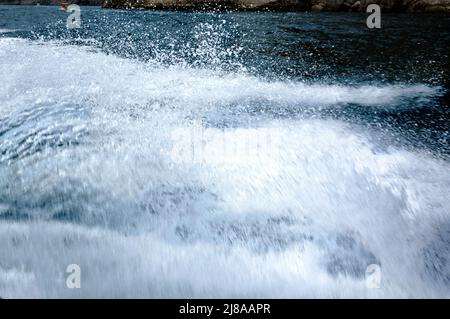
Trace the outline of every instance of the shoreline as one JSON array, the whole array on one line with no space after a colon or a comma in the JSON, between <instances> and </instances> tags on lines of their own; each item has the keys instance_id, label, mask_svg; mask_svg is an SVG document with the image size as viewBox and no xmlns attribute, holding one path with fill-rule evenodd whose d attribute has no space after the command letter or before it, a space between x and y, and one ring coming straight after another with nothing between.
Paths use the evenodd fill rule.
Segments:
<instances>
[{"instance_id":1,"label":"shoreline","mask_svg":"<svg viewBox=\"0 0 450 319\"><path fill-rule=\"evenodd\" d=\"M379 4L382 13L402 13L450 15L450 0L333 0L219 0L215 1L203 0L72 0L68 0L69 3L84 6L95 6L107 9L133 9L163 11L198 12L308 12L361 12L366 13L367 6L371 4ZM0 0L0 5L23 5L60 6L64 0Z\"/></svg>"},{"instance_id":2,"label":"shoreline","mask_svg":"<svg viewBox=\"0 0 450 319\"><path fill-rule=\"evenodd\" d=\"M392 0L388 1L380 0L224 0L215 2L211 2L207 0L180 0L176 1L168 0L104 0L102 4L102 8L125 9L169 10L178 11L226 11L249 12L262 12L266 11L271 12L366 12L366 8L372 4L378 4L383 13L429 13L450 14L450 0Z\"/></svg>"}]
</instances>

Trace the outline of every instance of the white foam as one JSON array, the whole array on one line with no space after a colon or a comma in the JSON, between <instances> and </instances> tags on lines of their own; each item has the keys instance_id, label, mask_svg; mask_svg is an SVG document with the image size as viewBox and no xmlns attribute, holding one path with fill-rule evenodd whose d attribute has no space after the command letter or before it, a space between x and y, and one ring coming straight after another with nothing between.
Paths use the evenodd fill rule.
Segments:
<instances>
[{"instance_id":1,"label":"white foam","mask_svg":"<svg viewBox=\"0 0 450 319\"><path fill-rule=\"evenodd\" d=\"M226 129L222 136L216 128L206 132L204 142L207 151L201 162L175 157L170 146L178 142L189 144L189 139L174 140L174 132L190 132L202 126L189 118L192 114L207 116L221 108L253 100L267 103L329 107L341 103L356 103L368 107L394 103L403 98L434 96L440 89L423 85L358 87L287 82L271 82L248 75L148 64L106 55L86 48L14 39L0 39L0 74L5 84L0 89L1 105L0 116L22 124L0 137L7 151L0 159L1 215L21 202L23 211L37 218L23 222L0 220L0 297L446 297L450 295L445 282L448 271L443 268L432 274L427 266L438 263L429 256L450 257L442 237L448 228L450 181L449 164L430 155L393 149L378 152L368 137L374 132L355 132L351 126L339 121L311 120L276 120L263 122L256 128L239 127ZM278 139L272 152L263 152L263 158L237 152L231 164L220 160L224 153L223 145L230 145L243 138L275 135ZM371 262L382 264L382 289L367 289L359 267ZM79 147L39 149L53 135L75 140L80 132L88 133ZM66 265L78 263L82 270L82 290L72 290L65 286ZM61 208L83 212L78 221L56 221L50 216L61 209L57 198L74 205ZM81 104L87 116L73 116ZM18 159L10 155L11 149L27 156ZM356 274L345 276L345 269ZM34 116L40 112L49 116Z\"/></svg>"},{"instance_id":2,"label":"white foam","mask_svg":"<svg viewBox=\"0 0 450 319\"><path fill-rule=\"evenodd\" d=\"M4 29L0 28L0 33L9 33L17 31L18 30L10 29Z\"/></svg>"},{"instance_id":3,"label":"white foam","mask_svg":"<svg viewBox=\"0 0 450 319\"><path fill-rule=\"evenodd\" d=\"M244 103L248 101L256 100L288 105L326 107L339 104L354 103L365 106L373 106L393 104L403 98L428 97L439 94L439 88L422 85L349 86L335 85L309 84L298 82L265 81L249 75L214 72L203 69L181 68L177 66L170 68L162 67L151 63L146 64L93 52L87 47L81 48L54 44L36 45L25 40L13 39L0 39L0 71L5 80L1 91L6 98L3 102L6 108L39 103L88 99L101 106L112 108L170 101L172 106L190 111L194 108L206 108L210 106L227 105L236 102Z\"/></svg>"}]
</instances>

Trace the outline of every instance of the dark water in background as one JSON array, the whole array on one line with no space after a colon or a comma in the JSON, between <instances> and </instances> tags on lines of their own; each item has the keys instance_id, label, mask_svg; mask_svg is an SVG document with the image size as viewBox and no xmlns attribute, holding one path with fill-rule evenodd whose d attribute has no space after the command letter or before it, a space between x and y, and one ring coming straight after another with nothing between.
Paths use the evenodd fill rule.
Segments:
<instances>
[{"instance_id":1,"label":"dark water in background","mask_svg":"<svg viewBox=\"0 0 450 319\"><path fill-rule=\"evenodd\" d=\"M447 198L450 192L449 91L450 17L382 14L382 29L372 31L365 26L366 14L252 13L185 13L150 11L105 10L82 6L82 29L67 30L65 23L68 14L56 7L0 6L0 245L7 248L0 251L0 296L78 297L82 296L159 297L344 297L449 296L450 268L450 208ZM224 153L223 147L244 141L265 140L276 135L282 141L275 152L257 160L242 153ZM204 153L201 163L172 157L173 133L183 136L180 144L195 144L197 130L210 153ZM65 289L64 270L69 263L79 263L86 273L84 291ZM382 265L383 289L366 289L364 276L367 265Z\"/></svg>"}]
</instances>

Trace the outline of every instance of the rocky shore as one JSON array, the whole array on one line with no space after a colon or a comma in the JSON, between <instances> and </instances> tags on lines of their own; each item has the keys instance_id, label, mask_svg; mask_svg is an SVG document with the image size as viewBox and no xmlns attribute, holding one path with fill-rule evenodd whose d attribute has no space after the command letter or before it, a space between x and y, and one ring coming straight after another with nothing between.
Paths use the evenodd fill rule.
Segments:
<instances>
[{"instance_id":1,"label":"rocky shore","mask_svg":"<svg viewBox=\"0 0 450 319\"><path fill-rule=\"evenodd\" d=\"M208 0L104 0L102 6L105 8L139 8L152 9L175 10L228 10L251 11L291 11L334 12L338 11L343 12L364 12L369 4L377 4L381 6L383 12L399 12L422 13L441 13L450 14L450 0L218 0L214 1Z\"/></svg>"},{"instance_id":2,"label":"rocky shore","mask_svg":"<svg viewBox=\"0 0 450 319\"><path fill-rule=\"evenodd\" d=\"M322 12L364 12L369 4L379 4L383 12L433 13L437 13L450 14L450 0L67 0L67 2L82 5L100 5L105 8L136 8L170 10L226 10L249 11L299 11ZM49 5L59 5L64 0L0 0L0 4L25 5L32 5L36 4Z\"/></svg>"},{"instance_id":3,"label":"rocky shore","mask_svg":"<svg viewBox=\"0 0 450 319\"><path fill-rule=\"evenodd\" d=\"M63 2L67 2L73 4L84 5L101 6L104 1L105 0L0 0L0 6L1 4L10 5L38 5L36 4L45 5L59 5Z\"/></svg>"}]
</instances>

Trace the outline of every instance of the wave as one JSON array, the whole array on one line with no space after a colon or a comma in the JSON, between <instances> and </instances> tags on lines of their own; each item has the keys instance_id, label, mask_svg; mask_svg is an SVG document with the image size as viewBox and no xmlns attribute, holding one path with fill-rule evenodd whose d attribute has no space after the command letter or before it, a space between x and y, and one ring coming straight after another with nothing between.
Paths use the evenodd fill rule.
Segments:
<instances>
[{"instance_id":1,"label":"wave","mask_svg":"<svg viewBox=\"0 0 450 319\"><path fill-rule=\"evenodd\" d=\"M423 297L450 296L448 198L450 188L449 163L425 153L377 145L372 138L376 133L341 121L316 118L276 117L266 111L273 108L302 111L309 108L328 108L348 104L379 108L404 107L404 100L431 99L441 94L441 88L421 84L348 86L261 79L252 75L140 62L105 54L92 48L6 38L0 40L0 73L4 84L0 88L0 245L5 248L0 251L0 297L13 297ZM66 265L78 263L82 270L82 290L72 290L65 287ZM382 289L367 289L365 278L367 265L378 264L382 270Z\"/></svg>"},{"instance_id":2,"label":"wave","mask_svg":"<svg viewBox=\"0 0 450 319\"><path fill-rule=\"evenodd\" d=\"M0 34L3 33L10 33L18 31L19 30L9 29L0 28Z\"/></svg>"},{"instance_id":3,"label":"wave","mask_svg":"<svg viewBox=\"0 0 450 319\"><path fill-rule=\"evenodd\" d=\"M3 93L20 94L24 101L10 100L5 102L17 108L19 101L23 105L29 105L31 99L39 101L60 99L69 100L93 99L96 104L112 108L124 105L147 104L159 100L171 101L172 105L182 104L182 108L189 107L206 107L211 104L217 105L229 105L236 102L244 103L252 100L301 106L318 106L323 107L341 104L356 104L364 106L384 106L398 103L404 99L427 98L442 94L442 88L420 84L412 85L366 85L354 86L311 84L289 81L266 81L244 73L231 73L215 72L205 69L182 68L178 66L166 67L153 63L142 63L96 52L90 47L61 46L54 42L46 42L39 45L26 40L6 38L1 40L2 71L6 76L5 85L2 89ZM121 99L113 99L117 97L127 97L125 101ZM10 73L11 68L16 72ZM6 57L11 60L5 62Z\"/></svg>"}]
</instances>

